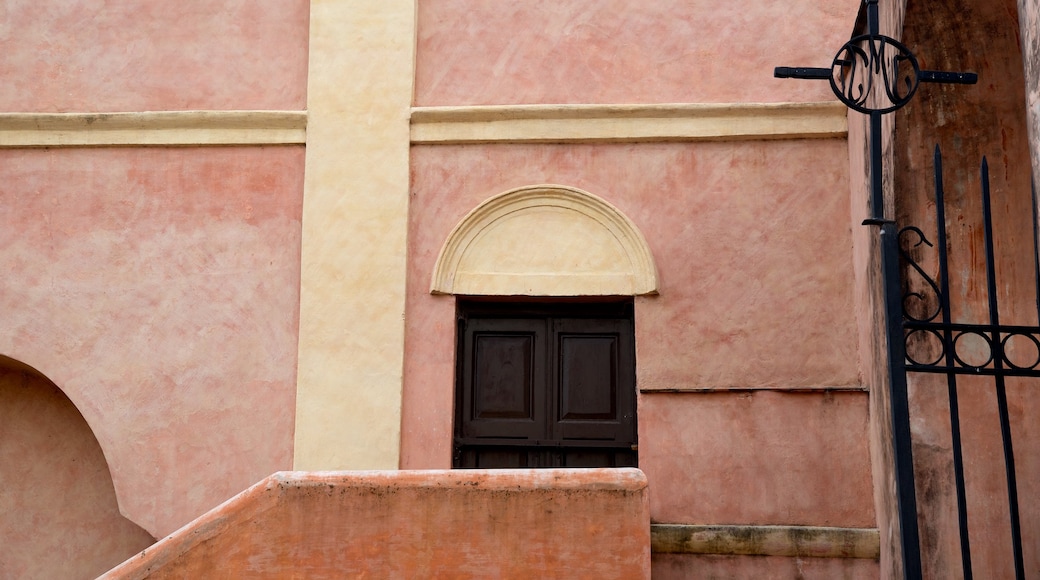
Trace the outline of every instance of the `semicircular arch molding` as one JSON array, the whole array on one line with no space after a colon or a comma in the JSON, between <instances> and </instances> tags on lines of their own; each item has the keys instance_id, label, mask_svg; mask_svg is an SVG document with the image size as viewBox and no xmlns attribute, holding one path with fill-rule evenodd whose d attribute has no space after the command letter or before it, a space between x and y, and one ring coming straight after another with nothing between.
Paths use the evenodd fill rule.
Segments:
<instances>
[{"instance_id":1,"label":"semicircular arch molding","mask_svg":"<svg viewBox=\"0 0 1040 580\"><path fill-rule=\"evenodd\" d=\"M474 295L571 296L594 295L641 295L657 293L657 274L653 257L641 232L627 216L606 201L590 193L573 187L547 184L516 188L489 198L464 217L449 235L440 252L433 273L430 292L438 294Z\"/></svg>"}]
</instances>

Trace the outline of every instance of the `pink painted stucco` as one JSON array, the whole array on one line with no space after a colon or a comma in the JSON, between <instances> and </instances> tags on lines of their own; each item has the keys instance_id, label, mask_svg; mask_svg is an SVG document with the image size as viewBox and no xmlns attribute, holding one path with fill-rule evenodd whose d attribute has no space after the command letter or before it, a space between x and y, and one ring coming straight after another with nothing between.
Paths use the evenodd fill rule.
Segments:
<instances>
[{"instance_id":1,"label":"pink painted stucco","mask_svg":"<svg viewBox=\"0 0 1040 580\"><path fill-rule=\"evenodd\" d=\"M640 463L650 469L655 516L672 522L843 525L874 525L867 434L867 397L862 393L800 395L759 393L657 395L648 391L771 388L857 387L860 381L856 317L853 312L852 248L845 144L844 140L683 144L460 146L413 147L401 465L405 468L443 468L450 465L455 370L454 297L429 294L430 276L439 250L457 221L486 198L521 185L556 183L582 188L613 203L641 229L654 256L660 279L660 295L636 298L637 386L645 391L640 398ZM722 474L742 472L740 484L777 487L755 497L729 493ZM771 402L739 413L741 403L767 400ZM714 428L709 457L702 448ZM820 158L835 158L835 164L818 164ZM742 434L755 433L751 446ZM774 440L785 453L768 446Z\"/></svg>"},{"instance_id":2,"label":"pink painted stucco","mask_svg":"<svg viewBox=\"0 0 1040 580\"><path fill-rule=\"evenodd\" d=\"M302 0L259 2L251 0L149 0L132 2L37 0L0 3L0 78L0 111L29 112L113 111L218 109L304 109L306 100L309 2Z\"/></svg>"},{"instance_id":3,"label":"pink painted stucco","mask_svg":"<svg viewBox=\"0 0 1040 580\"><path fill-rule=\"evenodd\" d=\"M522 185L553 183L578 187L601 197L624 212L645 235L659 272L659 296L640 297L635 305L639 388L668 390L740 387L799 387L859 385L857 329L853 308L851 231L845 142L837 140L692 144L456 146L413 147L409 245L409 347L418 361L451 361L450 326L430 319L429 308L444 308L443 299L429 296L430 278L438 252L454 226L466 213L491 196ZM449 340L424 340L432 332ZM443 384L444 374L427 382ZM819 164L818 159L835 159L835 163ZM535 235L552 236L554 232L531 232Z\"/></svg>"},{"instance_id":4,"label":"pink painted stucco","mask_svg":"<svg viewBox=\"0 0 1040 580\"><path fill-rule=\"evenodd\" d=\"M779 2L688 0L604 0L591 5L581 0L529 0L522 3L505 3L494 0L423 0L418 3L418 35L415 100L419 106L444 105L540 103L773 102L832 99L826 82L792 82L773 78L774 66L829 66L835 51L850 35L860 2L849 0Z\"/></svg>"},{"instance_id":5,"label":"pink painted stucco","mask_svg":"<svg viewBox=\"0 0 1040 580\"><path fill-rule=\"evenodd\" d=\"M290 472L271 475L102 577L108 580L134 580L148 578L390 578L494 578L649 579L650 575L650 535L646 477L636 469L598 470L544 470L348 472Z\"/></svg>"},{"instance_id":6,"label":"pink painted stucco","mask_svg":"<svg viewBox=\"0 0 1040 580\"><path fill-rule=\"evenodd\" d=\"M852 392L823 394L757 391L740 393L666 394L641 394L639 408L640 434L639 463L651 484L651 515L656 523L717 523L873 527L875 523L867 432L868 422L866 393Z\"/></svg>"},{"instance_id":7,"label":"pink painted stucco","mask_svg":"<svg viewBox=\"0 0 1040 580\"><path fill-rule=\"evenodd\" d=\"M0 300L5 332L0 333L0 352L41 370L65 392L87 420L107 457L122 512L155 536L164 535L271 472L291 467L298 323L300 227L304 152L302 147L243 148L0 150L0 267L5 275Z\"/></svg>"},{"instance_id":8,"label":"pink painted stucco","mask_svg":"<svg viewBox=\"0 0 1040 580\"><path fill-rule=\"evenodd\" d=\"M0 356L0 536L0 577L10 579L35 579L60 578L72 580L91 579L153 543L153 537L119 513L111 477L104 455L89 427L75 407L56 386L40 374L16 361Z\"/></svg>"}]
</instances>

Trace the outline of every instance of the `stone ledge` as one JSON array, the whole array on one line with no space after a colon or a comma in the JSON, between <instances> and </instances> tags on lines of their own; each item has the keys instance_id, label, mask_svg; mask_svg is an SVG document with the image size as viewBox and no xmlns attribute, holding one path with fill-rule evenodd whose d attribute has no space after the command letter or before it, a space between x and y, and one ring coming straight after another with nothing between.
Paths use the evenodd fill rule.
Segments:
<instances>
[{"instance_id":1,"label":"stone ledge","mask_svg":"<svg viewBox=\"0 0 1040 580\"><path fill-rule=\"evenodd\" d=\"M829 393L869 393L869 388L864 385L818 385L796 386L726 386L715 386L665 387L643 387L639 389L640 393L647 394L667 394L690 393L702 394L719 393L738 393L766 391L771 392L820 394Z\"/></svg>"},{"instance_id":2,"label":"stone ledge","mask_svg":"<svg viewBox=\"0 0 1040 580\"><path fill-rule=\"evenodd\" d=\"M306 140L307 111L199 111L164 111L93 113L0 113L0 148L115 146L194 146L304 144Z\"/></svg>"},{"instance_id":3,"label":"stone ledge","mask_svg":"<svg viewBox=\"0 0 1040 580\"><path fill-rule=\"evenodd\" d=\"M651 524L651 550L655 553L671 553L713 555L747 555L834 558L878 559L880 554L879 530L870 528L844 528L800 526L709 525L666 524Z\"/></svg>"},{"instance_id":4,"label":"stone ledge","mask_svg":"<svg viewBox=\"0 0 1040 580\"><path fill-rule=\"evenodd\" d=\"M411 139L413 144L519 143L576 143L720 141L778 139L840 138L847 137L847 109L839 102L815 102L811 103L713 103L625 105L601 105L597 104L430 107L413 108L411 115Z\"/></svg>"}]
</instances>

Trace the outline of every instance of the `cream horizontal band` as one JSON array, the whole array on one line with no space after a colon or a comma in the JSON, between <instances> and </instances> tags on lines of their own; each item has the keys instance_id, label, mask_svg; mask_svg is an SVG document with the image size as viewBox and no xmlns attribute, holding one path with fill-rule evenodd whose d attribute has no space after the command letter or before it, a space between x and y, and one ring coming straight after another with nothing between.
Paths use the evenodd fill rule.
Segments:
<instances>
[{"instance_id":1,"label":"cream horizontal band","mask_svg":"<svg viewBox=\"0 0 1040 580\"><path fill-rule=\"evenodd\" d=\"M767 103L616 105L523 105L413 108L411 116L411 139L413 144L448 144L530 142L539 143L693 141L772 139L837 138L847 137L847 109L839 102L817 102L813 103Z\"/></svg>"},{"instance_id":2,"label":"cream horizontal band","mask_svg":"<svg viewBox=\"0 0 1040 580\"><path fill-rule=\"evenodd\" d=\"M798 526L652 524L651 529L651 548L653 552L712 555L738 555L876 559L880 556L880 543L879 530L872 528L845 528Z\"/></svg>"},{"instance_id":3,"label":"cream horizontal band","mask_svg":"<svg viewBox=\"0 0 1040 580\"><path fill-rule=\"evenodd\" d=\"M27 147L126 146L204 146L227 145L303 144L306 140L307 111L245 111L168 111L146 112L80 113L0 113L0 148Z\"/></svg>"}]
</instances>

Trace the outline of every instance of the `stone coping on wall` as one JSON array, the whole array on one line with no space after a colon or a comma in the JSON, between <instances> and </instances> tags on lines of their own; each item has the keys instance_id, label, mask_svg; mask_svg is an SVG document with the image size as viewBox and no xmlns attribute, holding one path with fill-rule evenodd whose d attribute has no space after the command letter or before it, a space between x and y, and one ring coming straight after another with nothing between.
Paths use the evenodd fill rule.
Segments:
<instances>
[{"instance_id":1,"label":"stone coping on wall","mask_svg":"<svg viewBox=\"0 0 1040 580\"><path fill-rule=\"evenodd\" d=\"M845 138L847 134L847 109L840 102L812 102L808 103L690 103L668 104L563 104L418 107L411 109L411 139L413 144L518 143L663 142L782 139Z\"/></svg>"}]
</instances>

